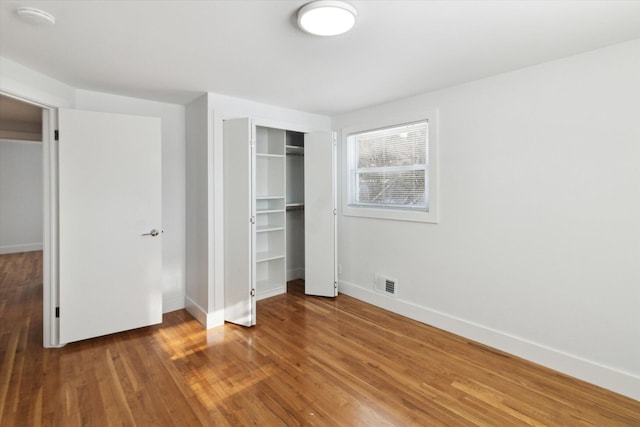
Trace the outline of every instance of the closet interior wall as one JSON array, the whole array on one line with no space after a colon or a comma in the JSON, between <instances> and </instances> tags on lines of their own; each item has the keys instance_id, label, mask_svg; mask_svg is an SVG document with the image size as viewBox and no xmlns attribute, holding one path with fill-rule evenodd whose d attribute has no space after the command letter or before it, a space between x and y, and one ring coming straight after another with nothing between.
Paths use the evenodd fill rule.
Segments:
<instances>
[{"instance_id":1,"label":"closet interior wall","mask_svg":"<svg viewBox=\"0 0 640 427\"><path fill-rule=\"evenodd\" d=\"M286 235L286 249L287 281L297 279L304 279L305 265L305 234L304 211L304 134L299 132L286 131Z\"/></svg>"}]
</instances>

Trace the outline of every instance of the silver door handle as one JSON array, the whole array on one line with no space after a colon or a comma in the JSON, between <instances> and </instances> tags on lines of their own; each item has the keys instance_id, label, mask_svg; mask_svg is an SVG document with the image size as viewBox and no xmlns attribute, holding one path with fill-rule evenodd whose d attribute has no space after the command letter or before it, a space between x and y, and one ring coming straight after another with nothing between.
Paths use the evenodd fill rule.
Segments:
<instances>
[{"instance_id":1,"label":"silver door handle","mask_svg":"<svg viewBox=\"0 0 640 427\"><path fill-rule=\"evenodd\" d=\"M159 235L161 233L158 230L154 229L152 229L149 233L145 233L141 235L144 236L150 236L155 237Z\"/></svg>"}]
</instances>

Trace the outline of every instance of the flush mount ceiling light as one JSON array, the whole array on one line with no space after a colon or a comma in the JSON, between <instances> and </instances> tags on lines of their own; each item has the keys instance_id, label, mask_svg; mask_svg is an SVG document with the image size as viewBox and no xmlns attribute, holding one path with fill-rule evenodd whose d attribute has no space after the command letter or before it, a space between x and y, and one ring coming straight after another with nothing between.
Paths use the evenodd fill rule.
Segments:
<instances>
[{"instance_id":1,"label":"flush mount ceiling light","mask_svg":"<svg viewBox=\"0 0 640 427\"><path fill-rule=\"evenodd\" d=\"M19 7L16 11L17 14L22 20L31 24L40 25L51 25L55 24L55 17L49 13L44 11L40 9L29 7Z\"/></svg>"},{"instance_id":2,"label":"flush mount ceiling light","mask_svg":"<svg viewBox=\"0 0 640 427\"><path fill-rule=\"evenodd\" d=\"M311 34L321 36L332 36L342 34L348 31L354 26L357 15L357 11L353 6L341 1L336 1L320 0L308 4L302 7L298 13L298 24L301 29Z\"/></svg>"}]
</instances>

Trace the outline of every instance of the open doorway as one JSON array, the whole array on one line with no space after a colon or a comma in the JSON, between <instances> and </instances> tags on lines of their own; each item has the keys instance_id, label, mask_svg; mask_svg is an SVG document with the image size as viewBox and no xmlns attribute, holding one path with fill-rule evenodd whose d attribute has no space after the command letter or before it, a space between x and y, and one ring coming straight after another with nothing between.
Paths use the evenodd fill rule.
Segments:
<instances>
[{"instance_id":1,"label":"open doorway","mask_svg":"<svg viewBox=\"0 0 640 427\"><path fill-rule=\"evenodd\" d=\"M26 238L16 239L16 231L11 216L17 213L0 212L0 222L8 225L1 232L3 237L8 233L4 244L0 239L0 245L6 254L26 254L31 261L26 264L36 269L30 273L40 278L38 285L40 289L42 310L43 343L45 347L58 347L58 325L54 318L54 309L57 303L57 246L53 243L57 242L57 202L54 196L57 191L57 146L54 142L53 135L56 118L56 109L38 102L3 92L0 95L0 140L7 142L8 149L0 153L3 159L2 171L7 176L0 179L17 203L5 203L0 199L0 205L7 206L7 209L30 209L31 239ZM15 157L30 157L29 168ZM39 151L39 155L25 155L26 147L30 144L31 151ZM26 189L23 181L32 181L32 189ZM27 197L32 200L31 204L25 203ZM34 196L33 192L38 192L38 197ZM33 189L39 184L39 190ZM39 175L38 179L34 178L35 174ZM35 208L36 202L39 208Z\"/></svg>"},{"instance_id":2,"label":"open doorway","mask_svg":"<svg viewBox=\"0 0 640 427\"><path fill-rule=\"evenodd\" d=\"M43 172L42 109L36 106L0 94L0 255L36 251L43 251Z\"/></svg>"},{"instance_id":3,"label":"open doorway","mask_svg":"<svg viewBox=\"0 0 640 427\"><path fill-rule=\"evenodd\" d=\"M42 334L43 256L43 133L43 108L4 95L0 95L0 272L0 299L5 302L1 316L4 320L0 332L4 336L9 336L15 332L27 328L30 334Z\"/></svg>"}]
</instances>

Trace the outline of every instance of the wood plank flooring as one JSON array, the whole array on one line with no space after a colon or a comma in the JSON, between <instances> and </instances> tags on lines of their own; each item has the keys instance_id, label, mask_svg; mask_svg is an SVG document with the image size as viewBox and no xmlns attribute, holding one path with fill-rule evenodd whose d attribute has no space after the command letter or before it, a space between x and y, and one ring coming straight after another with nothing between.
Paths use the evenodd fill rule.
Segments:
<instances>
[{"instance_id":1,"label":"wood plank flooring","mask_svg":"<svg viewBox=\"0 0 640 427\"><path fill-rule=\"evenodd\" d=\"M229 324L206 331L183 310L167 314L160 325L75 343L60 349L42 349L42 297L41 252L0 256L0 426L244 426L314 425L323 426L459 426L472 425L495 426L523 425L576 426L640 426L640 403L484 346L366 304L344 295L331 299L306 297L300 281L290 284L290 293L258 302L258 326L248 329Z\"/></svg>"}]
</instances>

